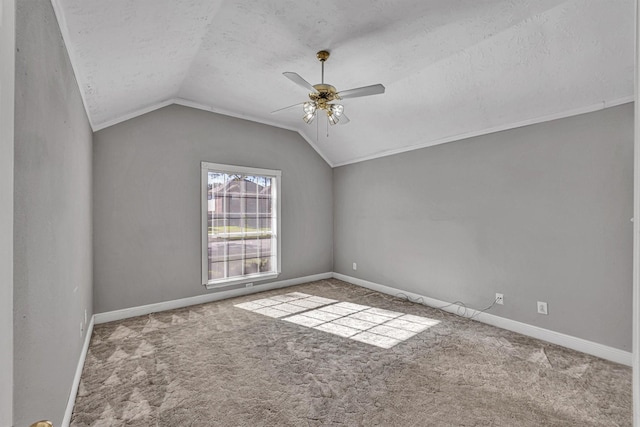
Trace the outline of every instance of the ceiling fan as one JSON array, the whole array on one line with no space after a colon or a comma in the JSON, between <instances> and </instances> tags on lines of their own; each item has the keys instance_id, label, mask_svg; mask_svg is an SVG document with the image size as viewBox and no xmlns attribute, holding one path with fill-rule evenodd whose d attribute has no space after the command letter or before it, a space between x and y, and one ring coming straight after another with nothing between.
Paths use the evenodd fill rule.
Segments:
<instances>
[{"instance_id":1,"label":"ceiling fan","mask_svg":"<svg viewBox=\"0 0 640 427\"><path fill-rule=\"evenodd\" d=\"M297 104L277 110L273 111L272 114L293 108L301 105L304 113L303 119L308 125L316 118L318 110L325 111L329 124L334 125L339 123L345 124L350 121L344 113L344 106L333 101L351 98L381 94L385 92L385 88L382 84L378 84L356 88L338 92L335 87L324 82L324 64L330 56L329 52L325 50L320 50L316 55L322 66L322 78L320 84L312 85L298 74L294 72L284 72L283 75L300 86L311 91L309 94L310 101Z\"/></svg>"}]
</instances>

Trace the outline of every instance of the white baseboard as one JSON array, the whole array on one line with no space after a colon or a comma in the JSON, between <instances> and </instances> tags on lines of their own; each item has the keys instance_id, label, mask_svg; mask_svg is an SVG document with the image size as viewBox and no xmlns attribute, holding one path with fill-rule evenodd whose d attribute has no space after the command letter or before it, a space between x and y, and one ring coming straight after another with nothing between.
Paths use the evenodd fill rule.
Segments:
<instances>
[{"instance_id":1,"label":"white baseboard","mask_svg":"<svg viewBox=\"0 0 640 427\"><path fill-rule=\"evenodd\" d=\"M268 283L247 288L240 288L175 300L168 301L95 314L95 324L99 324L163 311L216 301L220 300L264 291L281 288L314 281L332 278L334 273L328 272L319 274Z\"/></svg>"},{"instance_id":2,"label":"white baseboard","mask_svg":"<svg viewBox=\"0 0 640 427\"><path fill-rule=\"evenodd\" d=\"M628 366L632 366L632 353L579 338L490 314L485 312L479 313L475 310L467 308L469 315L475 315L474 320L508 330L568 348ZM349 276L338 273L333 273L334 278L363 287L394 296L402 293L414 299L421 298L425 305L436 308L445 306L449 303L421 295ZM461 307L457 305L450 305L442 310L456 314Z\"/></svg>"},{"instance_id":3,"label":"white baseboard","mask_svg":"<svg viewBox=\"0 0 640 427\"><path fill-rule=\"evenodd\" d=\"M94 325L94 316L92 316L88 325L82 350L78 362L71 390L67 404L63 420L61 426L64 427L69 427L80 382L83 369L91 338Z\"/></svg>"},{"instance_id":4,"label":"white baseboard","mask_svg":"<svg viewBox=\"0 0 640 427\"><path fill-rule=\"evenodd\" d=\"M319 274L269 283L248 288L242 288L181 299L95 314L90 325L104 323L132 317L235 297L334 277L349 283L394 296L402 293L414 299L422 298L425 305L438 308L447 305L442 310L456 314L461 306L421 295L338 273L327 273ZM632 353L601 344L546 329L487 313L479 313L475 310L467 308L467 313L478 321L588 354L628 366L632 366ZM86 347L80 359L83 365L86 353ZM77 383L82 370L82 365L79 364ZM77 384L73 393L74 398L77 391ZM88 339L84 346L88 347Z\"/></svg>"}]
</instances>

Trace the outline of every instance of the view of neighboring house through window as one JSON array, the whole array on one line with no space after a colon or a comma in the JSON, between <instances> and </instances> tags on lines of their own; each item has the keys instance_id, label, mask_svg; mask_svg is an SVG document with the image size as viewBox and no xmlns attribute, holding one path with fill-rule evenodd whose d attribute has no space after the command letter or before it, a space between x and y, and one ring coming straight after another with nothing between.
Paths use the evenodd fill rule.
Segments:
<instances>
[{"instance_id":1,"label":"view of neighboring house through window","mask_svg":"<svg viewBox=\"0 0 640 427\"><path fill-rule=\"evenodd\" d=\"M280 171L217 164L202 162L203 221L203 285L216 286L260 280L276 277L280 271L279 244L279 201Z\"/></svg>"}]
</instances>

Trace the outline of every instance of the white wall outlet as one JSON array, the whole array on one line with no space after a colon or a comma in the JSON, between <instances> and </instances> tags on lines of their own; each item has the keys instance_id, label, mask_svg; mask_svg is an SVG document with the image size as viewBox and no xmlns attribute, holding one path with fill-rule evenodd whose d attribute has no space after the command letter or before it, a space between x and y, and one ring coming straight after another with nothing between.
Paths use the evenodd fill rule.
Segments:
<instances>
[{"instance_id":1,"label":"white wall outlet","mask_svg":"<svg viewBox=\"0 0 640 427\"><path fill-rule=\"evenodd\" d=\"M352 267L354 271L357 270L357 263L355 262L353 262Z\"/></svg>"},{"instance_id":2,"label":"white wall outlet","mask_svg":"<svg viewBox=\"0 0 640 427\"><path fill-rule=\"evenodd\" d=\"M498 304L503 305L504 303L504 298L503 294L499 293L496 293L495 296L495 303Z\"/></svg>"},{"instance_id":3,"label":"white wall outlet","mask_svg":"<svg viewBox=\"0 0 640 427\"><path fill-rule=\"evenodd\" d=\"M253 283L249 283L245 284L245 286L246 288L253 287Z\"/></svg>"},{"instance_id":4,"label":"white wall outlet","mask_svg":"<svg viewBox=\"0 0 640 427\"><path fill-rule=\"evenodd\" d=\"M547 302L542 302L538 301L537 304L537 311L539 314L548 315L548 307Z\"/></svg>"},{"instance_id":5,"label":"white wall outlet","mask_svg":"<svg viewBox=\"0 0 640 427\"><path fill-rule=\"evenodd\" d=\"M84 322L86 326L87 323L87 311L85 308L84 313Z\"/></svg>"}]
</instances>

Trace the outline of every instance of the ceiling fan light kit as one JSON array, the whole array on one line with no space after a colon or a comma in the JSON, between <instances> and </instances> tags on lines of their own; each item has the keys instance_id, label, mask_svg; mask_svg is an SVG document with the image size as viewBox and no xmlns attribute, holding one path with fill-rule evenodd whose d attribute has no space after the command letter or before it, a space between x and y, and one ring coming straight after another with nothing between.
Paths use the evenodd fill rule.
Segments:
<instances>
[{"instance_id":1,"label":"ceiling fan light kit","mask_svg":"<svg viewBox=\"0 0 640 427\"><path fill-rule=\"evenodd\" d=\"M323 110L326 114L329 125L334 125L339 123L345 124L350 121L344 113L344 106L333 101L351 98L380 94L384 93L385 89L383 85L379 84L352 89L340 92L337 91L335 87L324 82L324 64L330 56L329 52L325 50L318 51L316 56L321 63L321 84L312 85L299 75L293 72L286 72L282 74L303 88L313 91L308 95L310 100L302 103L303 117L304 123L311 124L317 116L318 110ZM272 113L278 112L299 106L300 104L295 105L274 111Z\"/></svg>"}]
</instances>

